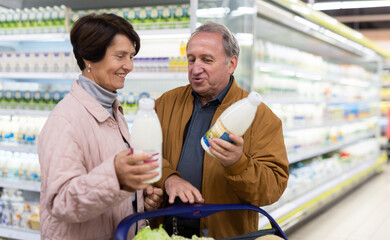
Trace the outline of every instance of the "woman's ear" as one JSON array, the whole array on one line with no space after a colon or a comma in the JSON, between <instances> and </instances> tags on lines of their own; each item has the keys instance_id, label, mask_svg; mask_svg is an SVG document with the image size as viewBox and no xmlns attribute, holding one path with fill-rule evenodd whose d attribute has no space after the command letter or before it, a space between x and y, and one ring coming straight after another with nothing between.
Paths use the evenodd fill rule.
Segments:
<instances>
[{"instance_id":1,"label":"woman's ear","mask_svg":"<svg viewBox=\"0 0 390 240\"><path fill-rule=\"evenodd\" d=\"M85 63L85 69L84 67L83 72L91 72L91 62L87 60L83 59L84 65Z\"/></svg>"}]
</instances>

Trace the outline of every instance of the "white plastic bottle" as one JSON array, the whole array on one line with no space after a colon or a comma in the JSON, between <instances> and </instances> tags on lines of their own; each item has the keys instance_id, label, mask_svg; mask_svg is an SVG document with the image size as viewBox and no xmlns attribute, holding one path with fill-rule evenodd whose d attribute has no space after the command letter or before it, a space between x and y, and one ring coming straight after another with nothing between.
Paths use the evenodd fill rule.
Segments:
<instances>
[{"instance_id":1,"label":"white plastic bottle","mask_svg":"<svg viewBox=\"0 0 390 240\"><path fill-rule=\"evenodd\" d=\"M155 170L151 171L158 171L159 175L153 179L145 181L145 183L153 183L157 181L161 178L162 160L162 131L160 122L156 113L154 110L154 100L147 98L142 98L139 102L139 109L133 121L130 140L130 144L133 149L133 153L151 153L153 156L150 162L155 162L156 160L159 164L159 167Z\"/></svg>"},{"instance_id":2,"label":"white plastic bottle","mask_svg":"<svg viewBox=\"0 0 390 240\"><path fill-rule=\"evenodd\" d=\"M214 138L219 138L227 141L232 142L229 138L229 134L232 133L240 136L244 135L244 134L251 124L255 116L258 107L261 103L262 99L261 95L253 91L247 97L236 102L226 109L201 139L201 144L204 150L208 153L213 156L209 150L210 145L208 141Z\"/></svg>"}]
</instances>

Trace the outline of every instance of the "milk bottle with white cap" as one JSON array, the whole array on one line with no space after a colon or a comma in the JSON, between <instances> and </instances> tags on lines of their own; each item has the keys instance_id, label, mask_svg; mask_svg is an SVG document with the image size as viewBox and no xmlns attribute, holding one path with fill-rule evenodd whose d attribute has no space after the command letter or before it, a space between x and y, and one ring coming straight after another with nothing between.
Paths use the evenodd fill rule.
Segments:
<instances>
[{"instance_id":1,"label":"milk bottle with white cap","mask_svg":"<svg viewBox=\"0 0 390 240\"><path fill-rule=\"evenodd\" d=\"M219 138L227 141L232 142L229 138L229 134L233 133L239 136L245 135L244 134L251 124L255 116L258 107L261 103L262 99L261 95L253 91L247 97L236 102L226 109L201 139L201 144L204 150L209 154L213 156L209 150L210 145L208 141L214 138Z\"/></svg>"},{"instance_id":2,"label":"milk bottle with white cap","mask_svg":"<svg viewBox=\"0 0 390 240\"><path fill-rule=\"evenodd\" d=\"M157 181L161 178L162 158L162 131L160 122L156 113L154 110L154 100L147 98L143 98L139 100L139 109L133 121L130 140L130 144L133 149L133 153L139 153L143 152L152 154L152 159L147 162L159 162L159 168L155 169L151 171L158 171L159 175L152 179L145 181L145 183L153 183Z\"/></svg>"}]
</instances>

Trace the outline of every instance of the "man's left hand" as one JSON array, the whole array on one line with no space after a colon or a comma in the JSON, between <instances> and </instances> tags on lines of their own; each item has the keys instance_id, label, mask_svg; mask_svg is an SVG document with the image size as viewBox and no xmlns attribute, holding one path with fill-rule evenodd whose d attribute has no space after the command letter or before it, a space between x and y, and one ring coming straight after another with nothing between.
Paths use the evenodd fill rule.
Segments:
<instances>
[{"instance_id":1,"label":"man's left hand","mask_svg":"<svg viewBox=\"0 0 390 240\"><path fill-rule=\"evenodd\" d=\"M145 210L148 211L155 210L159 208L163 200L163 191L161 188L157 188L150 185L144 191L144 202Z\"/></svg>"},{"instance_id":2,"label":"man's left hand","mask_svg":"<svg viewBox=\"0 0 390 240\"><path fill-rule=\"evenodd\" d=\"M233 143L217 138L215 138L209 141L210 145L209 151L217 158L220 159L223 166L226 167L230 166L237 162L241 157L243 153L243 146L244 142L243 138L234 134L229 134L229 138L233 141Z\"/></svg>"}]
</instances>

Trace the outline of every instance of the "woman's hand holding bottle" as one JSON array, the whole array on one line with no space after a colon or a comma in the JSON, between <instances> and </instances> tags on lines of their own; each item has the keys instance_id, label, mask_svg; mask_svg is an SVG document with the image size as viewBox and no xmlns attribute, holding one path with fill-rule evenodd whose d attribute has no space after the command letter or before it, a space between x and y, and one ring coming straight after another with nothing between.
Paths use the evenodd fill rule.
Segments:
<instances>
[{"instance_id":1,"label":"woman's hand holding bottle","mask_svg":"<svg viewBox=\"0 0 390 240\"><path fill-rule=\"evenodd\" d=\"M122 188L129 191L134 192L137 190L142 190L150 186L145 181L152 179L160 174L157 172L150 172L160 166L158 162L147 162L152 159L152 154L145 153L141 153L133 154L131 149L127 149L119 153L115 156L114 163L116 174L121 187Z\"/></svg>"}]
</instances>

